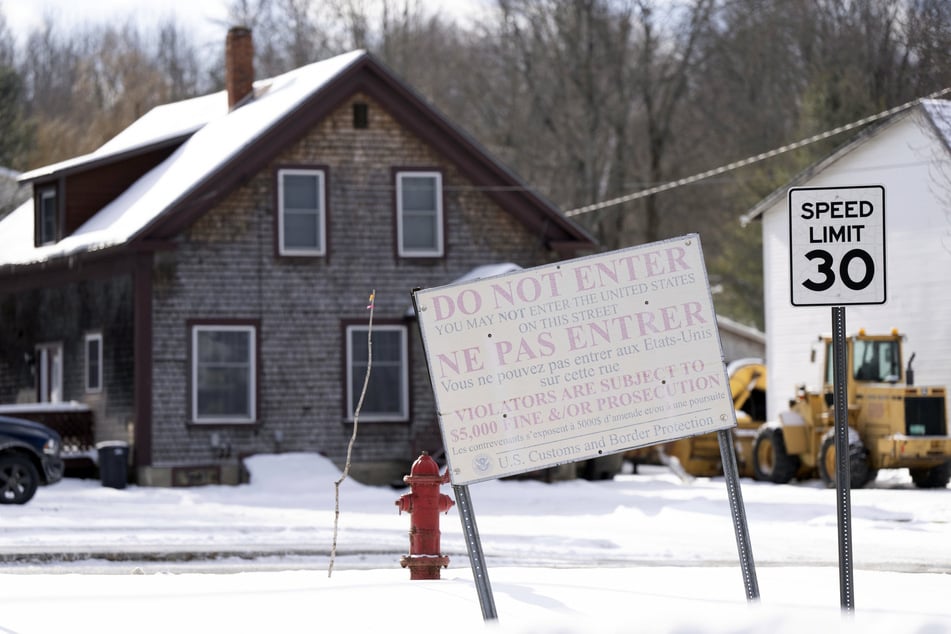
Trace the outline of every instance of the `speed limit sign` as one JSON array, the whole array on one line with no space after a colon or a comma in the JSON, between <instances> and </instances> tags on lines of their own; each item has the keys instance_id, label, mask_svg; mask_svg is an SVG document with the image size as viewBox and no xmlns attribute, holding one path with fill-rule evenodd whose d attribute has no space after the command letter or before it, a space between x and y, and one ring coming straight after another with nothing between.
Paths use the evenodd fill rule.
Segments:
<instances>
[{"instance_id":1,"label":"speed limit sign","mask_svg":"<svg viewBox=\"0 0 951 634\"><path fill-rule=\"evenodd\" d=\"M834 306L880 304L886 301L885 256L885 191L883 186L874 186L791 188L788 193L790 251L791 301L794 306Z\"/></svg>"}]
</instances>

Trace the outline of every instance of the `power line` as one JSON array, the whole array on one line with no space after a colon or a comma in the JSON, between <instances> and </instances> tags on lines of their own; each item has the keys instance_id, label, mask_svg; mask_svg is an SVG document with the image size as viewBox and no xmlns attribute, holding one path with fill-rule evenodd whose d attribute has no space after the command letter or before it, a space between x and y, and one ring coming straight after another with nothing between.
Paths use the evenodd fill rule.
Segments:
<instances>
[{"instance_id":1,"label":"power line","mask_svg":"<svg viewBox=\"0 0 951 634\"><path fill-rule=\"evenodd\" d=\"M640 199L741 168L843 133L898 113L915 106L925 99L935 99L951 92L951 86L931 94L881 112L815 135L805 139L703 172L643 190L597 203L591 204L564 212L566 217L571 217Z\"/></svg>"}]
</instances>

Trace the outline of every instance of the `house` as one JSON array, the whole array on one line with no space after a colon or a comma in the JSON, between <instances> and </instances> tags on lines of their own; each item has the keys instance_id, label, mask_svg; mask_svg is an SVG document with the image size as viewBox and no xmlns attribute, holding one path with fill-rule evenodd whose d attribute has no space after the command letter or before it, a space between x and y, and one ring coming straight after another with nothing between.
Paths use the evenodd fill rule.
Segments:
<instances>
[{"instance_id":1,"label":"house","mask_svg":"<svg viewBox=\"0 0 951 634\"><path fill-rule=\"evenodd\" d=\"M765 359L766 338L764 333L754 327L746 325L721 315L717 315L717 323L724 359L728 363L741 359L752 358Z\"/></svg>"},{"instance_id":2,"label":"house","mask_svg":"<svg viewBox=\"0 0 951 634\"><path fill-rule=\"evenodd\" d=\"M881 185L885 188L886 303L879 305L846 306L846 331L887 332L894 328L905 334L905 361L914 352L915 383L951 387L951 193L951 101L926 100L867 131L759 203L742 220L761 220L763 240L767 366L769 370L768 416L774 420L800 385L819 386L821 369L809 359L820 335L832 333L831 309L827 307L794 307L790 299L789 221L785 196L789 187L835 187Z\"/></svg>"},{"instance_id":3,"label":"house","mask_svg":"<svg viewBox=\"0 0 951 634\"><path fill-rule=\"evenodd\" d=\"M265 80L253 80L251 32L238 27L227 33L225 91L153 109L94 152L25 173L20 180L32 187L32 198L0 223L0 402L77 401L94 411L96 441L129 441L133 476L144 486L238 481L244 455L289 451L317 451L343 465L367 366L368 333L372 335L372 369L353 451L353 477L370 483L388 483L404 475L421 450L441 450L431 388L411 306L411 289L445 284L480 266L503 261L532 266L580 254L595 245L591 237L530 189L370 54L357 50ZM367 298L375 291L372 330Z\"/></svg>"}]
</instances>

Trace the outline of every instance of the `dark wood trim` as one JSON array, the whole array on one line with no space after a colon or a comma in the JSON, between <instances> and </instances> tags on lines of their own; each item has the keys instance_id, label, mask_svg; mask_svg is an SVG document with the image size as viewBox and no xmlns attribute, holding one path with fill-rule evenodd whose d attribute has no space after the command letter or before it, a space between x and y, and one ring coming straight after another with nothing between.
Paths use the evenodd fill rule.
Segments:
<instances>
[{"instance_id":1,"label":"dark wood trim","mask_svg":"<svg viewBox=\"0 0 951 634\"><path fill-rule=\"evenodd\" d=\"M73 174L81 173L96 168L108 166L157 151L168 149L172 151L182 144L193 135L197 129L186 133L149 144L135 147L125 151L98 156L92 159L91 155L86 155L90 159L85 161L78 161L79 157L48 166L23 174L17 181L23 184L32 182L38 184L46 182L51 170L56 174L56 178L64 178ZM68 166L57 169L57 165L63 165L69 162Z\"/></svg>"},{"instance_id":2,"label":"dark wood trim","mask_svg":"<svg viewBox=\"0 0 951 634\"><path fill-rule=\"evenodd\" d=\"M134 393L133 399L135 416L133 429L134 449L133 464L138 467L150 466L152 462L152 405L153 393L152 389L153 369L153 324L152 305L154 253L141 253L135 258L133 279L134 287Z\"/></svg>"},{"instance_id":3,"label":"dark wood trim","mask_svg":"<svg viewBox=\"0 0 951 634\"><path fill-rule=\"evenodd\" d=\"M26 265L0 265L0 292L16 292L38 288L63 285L79 281L124 275L130 272L137 254L150 254L157 251L174 249L174 244L167 242L143 242L138 245L137 252L131 252L124 246L118 246L92 252L84 252Z\"/></svg>"}]
</instances>

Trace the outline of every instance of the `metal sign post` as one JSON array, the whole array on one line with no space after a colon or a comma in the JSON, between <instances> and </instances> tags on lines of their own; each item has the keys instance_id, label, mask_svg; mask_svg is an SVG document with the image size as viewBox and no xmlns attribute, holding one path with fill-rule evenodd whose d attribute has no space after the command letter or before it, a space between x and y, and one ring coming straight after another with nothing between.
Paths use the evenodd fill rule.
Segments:
<instances>
[{"instance_id":1,"label":"metal sign post","mask_svg":"<svg viewBox=\"0 0 951 634\"><path fill-rule=\"evenodd\" d=\"M497 614L486 565L474 513L472 508L468 485L454 485L453 488L459 508L463 531L475 583L484 621L497 620Z\"/></svg>"},{"instance_id":2,"label":"metal sign post","mask_svg":"<svg viewBox=\"0 0 951 634\"><path fill-rule=\"evenodd\" d=\"M844 611L854 611L854 599L850 492L851 488L848 419L847 362L844 307L832 307L834 394L834 413L836 469L837 512L839 565L840 571L840 605Z\"/></svg>"},{"instance_id":3,"label":"metal sign post","mask_svg":"<svg viewBox=\"0 0 951 634\"><path fill-rule=\"evenodd\" d=\"M747 520L738 478L738 471L732 431L726 430L717 431L718 436L721 458L728 494L744 585L748 601L752 601L759 598L759 591L748 528Z\"/></svg>"},{"instance_id":4,"label":"metal sign post","mask_svg":"<svg viewBox=\"0 0 951 634\"><path fill-rule=\"evenodd\" d=\"M840 571L840 603L844 611L854 611L854 601L850 490L851 486L848 414L848 364L845 327L845 305L881 304L886 301L885 252L885 188L878 185L847 187L821 187L791 188L788 193L791 301L794 306L831 306L833 339L834 419L839 567Z\"/></svg>"}]
</instances>

